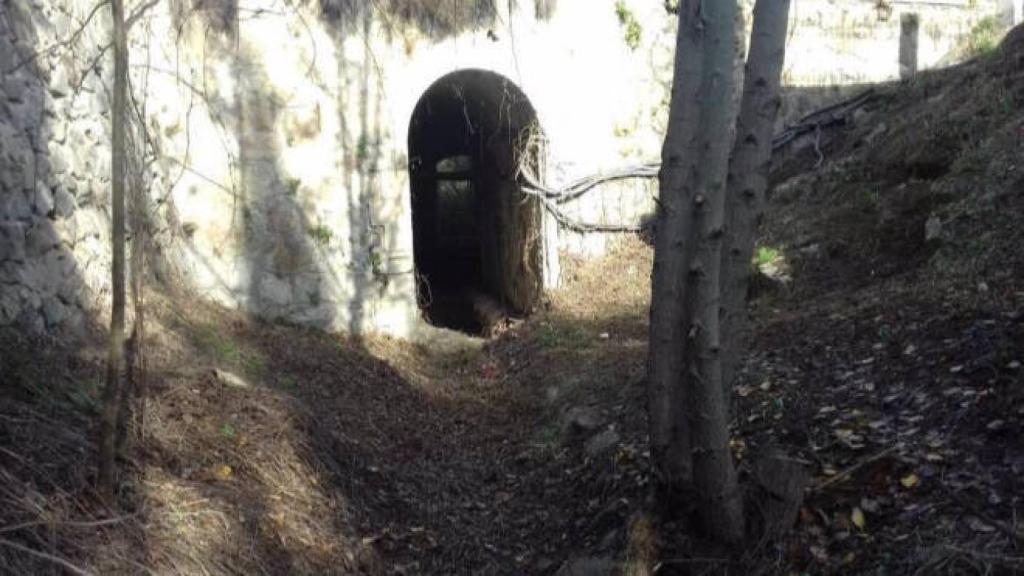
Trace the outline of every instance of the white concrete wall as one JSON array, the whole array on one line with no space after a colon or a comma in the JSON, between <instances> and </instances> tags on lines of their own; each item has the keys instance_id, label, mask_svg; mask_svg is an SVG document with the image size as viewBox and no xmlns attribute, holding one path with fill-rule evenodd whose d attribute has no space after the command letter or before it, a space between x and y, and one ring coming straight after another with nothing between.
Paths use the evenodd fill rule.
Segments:
<instances>
[{"instance_id":1,"label":"white concrete wall","mask_svg":"<svg viewBox=\"0 0 1024 576\"><path fill-rule=\"evenodd\" d=\"M999 5L1005 24L1009 26L1015 26L1024 21L1024 0L1000 0Z\"/></svg>"}]
</instances>

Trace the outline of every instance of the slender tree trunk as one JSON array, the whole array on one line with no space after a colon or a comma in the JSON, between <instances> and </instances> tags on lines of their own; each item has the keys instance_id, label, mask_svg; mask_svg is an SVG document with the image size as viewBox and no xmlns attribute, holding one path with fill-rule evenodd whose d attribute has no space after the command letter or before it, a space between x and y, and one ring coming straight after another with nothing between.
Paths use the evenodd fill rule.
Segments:
<instances>
[{"instance_id":1,"label":"slender tree trunk","mask_svg":"<svg viewBox=\"0 0 1024 576\"><path fill-rule=\"evenodd\" d=\"M672 493L692 482L707 535L731 543L742 538L744 526L742 508L729 443L725 404L722 394L719 319L721 244L725 215L725 188L733 106L737 8L735 0L684 0L680 6L675 72L668 129L663 150L652 296L648 390L653 465L657 482Z\"/></svg>"},{"instance_id":2,"label":"slender tree trunk","mask_svg":"<svg viewBox=\"0 0 1024 576\"><path fill-rule=\"evenodd\" d=\"M721 328L723 336L723 393L728 406L731 401L735 377L744 348L747 323L746 303L756 229L762 214L772 147L774 124L780 104L780 79L784 61L790 0L758 0L754 9L753 25L735 142L732 153L727 191L725 248L722 253L722 295Z\"/></svg>"},{"instance_id":3,"label":"slender tree trunk","mask_svg":"<svg viewBox=\"0 0 1024 576\"><path fill-rule=\"evenodd\" d=\"M100 495L109 502L113 500L115 485L116 436L118 425L118 401L120 394L124 344L125 304L125 207L127 80L127 44L123 0L111 0L113 23L114 65L114 84L111 110L112 186L112 304L106 387L103 393L99 440L99 466L97 480L97 489Z\"/></svg>"},{"instance_id":4,"label":"slender tree trunk","mask_svg":"<svg viewBox=\"0 0 1024 576\"><path fill-rule=\"evenodd\" d=\"M648 370L648 406L652 464L655 481L661 489L674 493L688 487L692 481L691 445L681 382L684 368L684 351L687 345L686 328L689 324L684 303L690 295L687 270L697 244L696 228L690 225L693 220L692 177L697 164L696 146L700 125L699 82L703 69L703 37L698 31L701 21L698 12L702 0L684 0L680 6L673 81L668 124L659 177L658 217L655 242L650 320Z\"/></svg>"},{"instance_id":5,"label":"slender tree trunk","mask_svg":"<svg viewBox=\"0 0 1024 576\"><path fill-rule=\"evenodd\" d=\"M131 179L132 188L129 194L130 228L132 233L129 271L130 287L133 315L133 324L129 341L129 361L125 363L129 380L128 387L135 401L133 428L137 437L141 438L144 431L144 417L147 392L147 378L145 348L145 308L146 260L149 248L146 211L147 190L144 186L143 175L137 174Z\"/></svg>"},{"instance_id":6,"label":"slender tree trunk","mask_svg":"<svg viewBox=\"0 0 1024 576\"><path fill-rule=\"evenodd\" d=\"M692 433L693 474L702 524L708 536L724 542L736 542L742 539L744 531L743 510L729 443L727 406L722 395L722 370L720 316L720 281L722 237L725 224L725 196L734 105L737 6L735 0L720 0L713 2L701 2L703 29L696 31L705 38L703 71L699 99L702 108L698 146L688 152L700 159L694 174L695 184L691 199L694 206L692 226L699 235L697 250L688 268L692 295L683 304L692 311L692 324L686 327L688 343L685 356L687 371L683 376L685 389L690 399L688 408Z\"/></svg>"}]
</instances>

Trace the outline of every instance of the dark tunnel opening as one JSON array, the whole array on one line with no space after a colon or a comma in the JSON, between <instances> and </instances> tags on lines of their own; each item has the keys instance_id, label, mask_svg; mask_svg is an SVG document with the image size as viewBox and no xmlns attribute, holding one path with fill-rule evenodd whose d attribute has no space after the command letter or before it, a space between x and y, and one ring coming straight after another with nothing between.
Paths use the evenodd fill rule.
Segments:
<instances>
[{"instance_id":1,"label":"dark tunnel opening","mask_svg":"<svg viewBox=\"0 0 1024 576\"><path fill-rule=\"evenodd\" d=\"M523 193L516 179L518 161L540 162L539 147L528 144L539 129L535 111L523 93L512 82L495 73L479 70L462 70L440 78L421 96L411 119L409 135L409 157L415 260L419 303L427 321L435 325L475 333L485 333L507 317L528 314L541 294L541 212L538 200Z\"/></svg>"}]
</instances>

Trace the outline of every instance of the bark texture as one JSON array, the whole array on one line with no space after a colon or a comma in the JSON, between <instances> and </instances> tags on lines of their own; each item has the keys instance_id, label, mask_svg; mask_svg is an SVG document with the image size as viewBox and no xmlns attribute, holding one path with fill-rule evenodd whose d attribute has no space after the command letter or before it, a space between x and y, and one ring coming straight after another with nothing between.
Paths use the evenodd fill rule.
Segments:
<instances>
[{"instance_id":1,"label":"bark texture","mask_svg":"<svg viewBox=\"0 0 1024 576\"><path fill-rule=\"evenodd\" d=\"M735 77L737 4L733 0L700 3L700 28L695 32L704 36L704 61L698 98L701 109L697 148L689 151L699 162L694 172L694 185L690 201L694 207L691 225L699 236L697 248L688 269L687 281L691 284L691 296L683 302L692 323L686 327L684 389L688 400L689 418L692 429L692 454L694 483L701 520L707 536L723 542L736 542L742 539L744 532L743 510L729 443L727 405L721 393L722 371L720 317L720 286L721 252L726 207L725 196L732 128Z\"/></svg>"},{"instance_id":2,"label":"bark texture","mask_svg":"<svg viewBox=\"0 0 1024 576\"><path fill-rule=\"evenodd\" d=\"M648 407L652 465L657 485L670 492L680 491L692 484L691 440L685 416L682 380L686 342L686 328L690 323L684 304L690 294L687 269L697 247L697 229L689 225L694 219L694 172L697 165L697 145L700 127L699 79L703 70L704 35L700 33L702 22L700 12L701 0L684 0L680 6L673 81L667 133L662 152L662 162L659 177L659 209L652 278L652 297L649 339L648 375Z\"/></svg>"},{"instance_id":3,"label":"bark texture","mask_svg":"<svg viewBox=\"0 0 1024 576\"><path fill-rule=\"evenodd\" d=\"M725 211L725 187L732 119L737 8L735 0L710 2L686 0L680 6L675 70L668 129L662 155L659 201L659 217L653 276L648 385L653 467L657 483L672 493L693 484L704 529L714 539L733 542L743 538L743 512L729 445L725 403L722 395L719 320L719 291L722 235Z\"/></svg>"},{"instance_id":4,"label":"bark texture","mask_svg":"<svg viewBox=\"0 0 1024 576\"><path fill-rule=\"evenodd\" d=\"M728 406L731 401L735 377L744 348L747 325L747 297L756 229L762 216L769 166L772 152L774 123L780 106L780 79L784 61L790 0L758 0L754 9L753 24L735 141L730 162L727 192L725 248L722 253L721 289L722 293L721 328L723 336L723 394Z\"/></svg>"},{"instance_id":5,"label":"bark texture","mask_svg":"<svg viewBox=\"0 0 1024 576\"><path fill-rule=\"evenodd\" d=\"M128 55L123 0L111 0L113 24L114 70L114 82L111 107L112 191L112 304L106 385L103 394L103 401L99 434L99 466L97 480L97 492L109 502L113 500L115 485L116 438L118 423L119 401L124 350L125 298L125 198L126 152L127 88L127 73Z\"/></svg>"}]
</instances>

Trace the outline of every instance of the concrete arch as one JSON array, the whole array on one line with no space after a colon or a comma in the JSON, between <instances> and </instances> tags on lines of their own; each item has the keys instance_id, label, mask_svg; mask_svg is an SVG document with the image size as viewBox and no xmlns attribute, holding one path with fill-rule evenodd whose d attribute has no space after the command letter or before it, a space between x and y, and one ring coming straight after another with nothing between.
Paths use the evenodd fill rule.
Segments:
<instances>
[{"instance_id":1,"label":"concrete arch","mask_svg":"<svg viewBox=\"0 0 1024 576\"><path fill-rule=\"evenodd\" d=\"M517 164L525 153L528 162L542 163L541 148L527 145L529 137L540 130L537 112L524 93L506 77L485 69L465 69L444 75L422 93L410 117L408 135L409 170L413 231L413 253L419 281L418 294L425 317L433 324L475 332L487 329L487 324L509 314L526 314L535 306L543 286L542 211L539 201L523 193L516 179Z\"/></svg>"}]
</instances>

